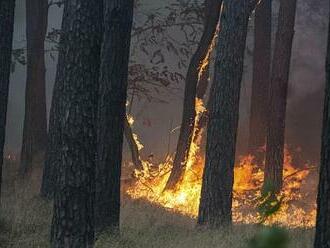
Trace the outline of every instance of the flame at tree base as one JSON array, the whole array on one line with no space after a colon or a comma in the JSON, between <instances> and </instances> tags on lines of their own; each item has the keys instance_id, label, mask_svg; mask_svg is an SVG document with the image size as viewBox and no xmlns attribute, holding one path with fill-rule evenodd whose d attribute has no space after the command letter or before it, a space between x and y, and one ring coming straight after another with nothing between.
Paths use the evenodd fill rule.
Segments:
<instances>
[{"instance_id":1,"label":"flame at tree base","mask_svg":"<svg viewBox=\"0 0 330 248\"><path fill-rule=\"evenodd\" d=\"M165 186L169 176L172 165L172 159L168 158L166 162L156 166L144 161L145 170L137 173L137 181L126 190L126 194L133 199L142 199L167 209L171 211L195 218L197 217L202 183L202 177L204 162L201 157L196 156L194 165L187 168L184 178L176 191L164 191ZM315 226L316 208L315 199L316 189L311 189L310 181L316 183L309 168L315 168L307 165L302 168L298 168L293 165L292 157L286 148L285 156L284 171L284 179L283 190L280 196L282 200L280 209L273 215L265 221L265 224L275 224L291 228L295 228L299 227L308 228ZM253 156L247 156L241 158L234 171L235 178L232 209L233 219L234 223L249 224L253 224L260 223L260 214L257 210L261 193L261 189L263 181L263 169L259 166L253 163Z\"/></svg>"}]
</instances>

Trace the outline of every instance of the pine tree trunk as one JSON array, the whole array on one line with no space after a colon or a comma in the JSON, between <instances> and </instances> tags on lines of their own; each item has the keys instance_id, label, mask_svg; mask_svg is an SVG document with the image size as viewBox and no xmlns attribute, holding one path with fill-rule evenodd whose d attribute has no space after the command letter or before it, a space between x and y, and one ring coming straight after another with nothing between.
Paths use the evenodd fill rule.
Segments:
<instances>
[{"instance_id":1,"label":"pine tree trunk","mask_svg":"<svg viewBox=\"0 0 330 248\"><path fill-rule=\"evenodd\" d=\"M211 94L211 99L209 113L209 119L207 137L206 158L199 211L198 224L213 228L229 225L232 219L232 212L231 214L233 184L236 140L238 125L240 92L244 60L244 55L246 40L248 23L251 7L249 1L235 0L224 0L222 13L220 23L220 29L215 66L215 72L213 85L214 89Z\"/></svg>"},{"instance_id":2,"label":"pine tree trunk","mask_svg":"<svg viewBox=\"0 0 330 248\"><path fill-rule=\"evenodd\" d=\"M57 73L54 89L52 119L55 124L54 129L53 139L50 145L55 146L54 151L56 151L57 163L52 165L56 171L56 188L54 196L54 208L51 235L51 248L82 248L93 247L94 233L94 197L95 187L96 127L95 127L97 112L100 58L102 35L102 22L103 12L102 1L98 0L65 0Z\"/></svg>"},{"instance_id":3,"label":"pine tree trunk","mask_svg":"<svg viewBox=\"0 0 330 248\"><path fill-rule=\"evenodd\" d=\"M6 120L7 109L8 99L9 83L11 68L11 59L13 38L14 16L15 4L15 0L1 0L0 5L0 197L1 194L3 158L4 152L3 154L5 140Z\"/></svg>"},{"instance_id":4,"label":"pine tree trunk","mask_svg":"<svg viewBox=\"0 0 330 248\"><path fill-rule=\"evenodd\" d=\"M330 118L329 114L330 106L330 27L329 25L328 38L327 56L326 63L326 87L325 91L324 114L322 140L321 152L320 171L318 192L317 203L317 213L316 228L314 244L314 248L330 248L330 214L329 210L330 206L330 160Z\"/></svg>"},{"instance_id":5,"label":"pine tree trunk","mask_svg":"<svg viewBox=\"0 0 330 248\"><path fill-rule=\"evenodd\" d=\"M59 97L57 92L54 88L51 107L50 111L49 124L46 149L45 160L43 169L43 173L40 192L40 196L47 199L53 199L55 189L56 181L56 169L59 164L59 157L57 151L58 147L60 147L56 143L56 136L59 132L58 127L59 129L59 120L55 119L60 115L56 111L56 102Z\"/></svg>"},{"instance_id":6,"label":"pine tree trunk","mask_svg":"<svg viewBox=\"0 0 330 248\"><path fill-rule=\"evenodd\" d=\"M128 145L131 152L132 161L136 169L141 170L143 169L142 161L141 160L139 150L133 135L132 129L126 117L124 120L124 134L125 134Z\"/></svg>"},{"instance_id":7,"label":"pine tree trunk","mask_svg":"<svg viewBox=\"0 0 330 248\"><path fill-rule=\"evenodd\" d=\"M178 140L176 152L171 173L165 188L167 190L174 190L178 184L182 179L184 174L189 153L190 145L192 140L194 129L196 113L195 108L196 94L200 68L208 54L209 49L215 33L219 18L222 1L216 0L206 0L207 12L204 31L197 49L190 62L186 78L185 85L184 101L182 119L179 138Z\"/></svg>"},{"instance_id":8,"label":"pine tree trunk","mask_svg":"<svg viewBox=\"0 0 330 248\"><path fill-rule=\"evenodd\" d=\"M278 21L278 29L276 35L271 78L269 101L269 123L267 135L266 159L264 181L264 189L267 191L272 191L277 194L282 189L283 173L284 152L285 130L285 124L288 84L289 76L292 45L294 33L296 6L296 0L281 0Z\"/></svg>"},{"instance_id":9,"label":"pine tree trunk","mask_svg":"<svg viewBox=\"0 0 330 248\"><path fill-rule=\"evenodd\" d=\"M98 125L97 130L98 134L96 178L95 210L96 226L98 233L108 229L117 232L119 229L120 205L120 186L122 155L122 149L124 126L126 115L126 107L128 68L130 46L131 30L133 18L133 0L111 0L104 2L105 15L104 24L104 33L101 57L100 96L98 111Z\"/></svg>"},{"instance_id":10,"label":"pine tree trunk","mask_svg":"<svg viewBox=\"0 0 330 248\"><path fill-rule=\"evenodd\" d=\"M256 156L257 161L262 162L264 158L264 155L260 148L264 146L266 142L266 138L268 121L268 96L270 81L271 55L272 18L272 0L263 0L257 5L255 13L254 47L253 62L253 80L252 84L251 107L250 119L249 136L249 153Z\"/></svg>"},{"instance_id":11,"label":"pine tree trunk","mask_svg":"<svg viewBox=\"0 0 330 248\"><path fill-rule=\"evenodd\" d=\"M32 164L36 162L42 162L47 141L47 126L45 80L45 72L44 43L47 30L48 6L48 0L26 0L26 23L27 51L27 73L25 103L25 114L21 155L21 172L23 176L32 169Z\"/></svg>"}]
</instances>

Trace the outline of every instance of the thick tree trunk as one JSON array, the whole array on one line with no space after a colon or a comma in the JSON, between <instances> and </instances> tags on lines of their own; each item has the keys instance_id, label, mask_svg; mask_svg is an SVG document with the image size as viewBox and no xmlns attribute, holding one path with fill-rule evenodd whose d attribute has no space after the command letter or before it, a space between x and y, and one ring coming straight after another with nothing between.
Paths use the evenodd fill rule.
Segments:
<instances>
[{"instance_id":1,"label":"thick tree trunk","mask_svg":"<svg viewBox=\"0 0 330 248\"><path fill-rule=\"evenodd\" d=\"M133 135L132 129L129 123L127 118L125 118L124 121L124 134L125 134L128 145L131 152L132 161L136 169L141 170L143 169L142 161L141 160L139 150Z\"/></svg>"},{"instance_id":2,"label":"thick tree trunk","mask_svg":"<svg viewBox=\"0 0 330 248\"><path fill-rule=\"evenodd\" d=\"M251 106L250 119L248 152L256 157L257 161L262 162L265 157L261 148L266 144L266 139L268 120L268 96L270 81L271 55L272 17L272 0L263 0L257 5L255 13L254 47L253 62L253 80L252 85Z\"/></svg>"},{"instance_id":3,"label":"thick tree trunk","mask_svg":"<svg viewBox=\"0 0 330 248\"><path fill-rule=\"evenodd\" d=\"M276 35L271 78L269 101L269 124L267 134L266 159L264 181L264 190L278 193L282 187L283 173L284 151L285 129L285 121L287 100L288 82L289 78L291 54L294 31L296 7L296 0L281 0L278 21L278 29Z\"/></svg>"},{"instance_id":4,"label":"thick tree trunk","mask_svg":"<svg viewBox=\"0 0 330 248\"><path fill-rule=\"evenodd\" d=\"M103 9L101 0L65 0L57 73L54 90L52 118L54 126L50 126L54 129L53 139L50 145L54 146L58 162L54 164L57 176L54 198L54 209L51 236L51 248L85 248L93 246L94 234L94 203L95 181L96 133L95 125L97 113L100 55L102 36L102 23Z\"/></svg>"},{"instance_id":5,"label":"thick tree trunk","mask_svg":"<svg viewBox=\"0 0 330 248\"><path fill-rule=\"evenodd\" d=\"M5 140L6 120L7 109L8 99L9 83L11 67L11 59L13 38L14 16L15 4L15 0L1 0L0 5L0 197L1 195L2 176L3 158L4 152L3 154Z\"/></svg>"},{"instance_id":6,"label":"thick tree trunk","mask_svg":"<svg viewBox=\"0 0 330 248\"><path fill-rule=\"evenodd\" d=\"M214 84L213 85L214 89L211 94L207 139L206 158L199 211L198 224L207 226L213 228L230 224L232 219L232 212L231 214L235 152L239 112L239 102L244 60L244 55L246 40L248 23L251 7L249 1L235 0L224 0L220 23L220 29L215 66Z\"/></svg>"},{"instance_id":7,"label":"thick tree trunk","mask_svg":"<svg viewBox=\"0 0 330 248\"><path fill-rule=\"evenodd\" d=\"M167 190L174 190L178 184L182 179L184 174L189 153L190 146L193 135L196 115L195 106L197 86L199 78L201 67L204 61L208 56L209 49L215 33L219 18L222 1L216 0L206 0L207 13L206 18L205 27L198 47L190 62L186 78L182 119L179 138L177 145L176 153L173 164L173 168L165 188Z\"/></svg>"},{"instance_id":8,"label":"thick tree trunk","mask_svg":"<svg viewBox=\"0 0 330 248\"><path fill-rule=\"evenodd\" d=\"M321 154L320 171L318 192L317 205L317 211L316 230L315 235L314 248L330 248L330 211L329 213L330 205L330 140L330 85L330 26L329 24L328 39L327 57L326 64L326 87L325 92L324 113L322 141Z\"/></svg>"},{"instance_id":9,"label":"thick tree trunk","mask_svg":"<svg viewBox=\"0 0 330 248\"><path fill-rule=\"evenodd\" d=\"M21 172L23 176L32 169L32 164L35 162L42 162L47 141L47 121L46 110L45 75L44 43L47 30L48 4L48 0L26 0L26 21L27 51L27 72L25 108L25 114L21 155Z\"/></svg>"},{"instance_id":10,"label":"thick tree trunk","mask_svg":"<svg viewBox=\"0 0 330 248\"><path fill-rule=\"evenodd\" d=\"M97 129L98 135L98 149L96 173L96 185L95 214L97 231L100 232L109 229L116 232L119 228L120 206L120 186L122 155L122 148L124 127L126 115L126 107L128 68L130 45L131 30L133 18L133 0L111 0L104 2L105 15L104 24L104 32L101 59L100 90L99 88L100 98L98 112L98 125Z\"/></svg>"}]
</instances>

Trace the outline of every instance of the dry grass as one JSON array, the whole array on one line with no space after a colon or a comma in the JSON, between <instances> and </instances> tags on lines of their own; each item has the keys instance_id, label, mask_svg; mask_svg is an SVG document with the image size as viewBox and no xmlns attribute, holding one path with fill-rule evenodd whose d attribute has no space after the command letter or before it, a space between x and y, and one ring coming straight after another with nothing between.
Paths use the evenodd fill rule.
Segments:
<instances>
[{"instance_id":1,"label":"dry grass","mask_svg":"<svg viewBox=\"0 0 330 248\"><path fill-rule=\"evenodd\" d=\"M242 248L247 247L247 241L263 228L255 226L234 226L232 230L218 231L208 231L195 228L195 220L176 214L167 211L163 209L149 204L142 201L132 201L128 199L124 199L122 204L121 229L121 234L119 238L115 238L107 232L99 236L96 244L96 248L138 248L142 247L147 248L205 248L209 247L228 248ZM25 184L24 187L20 186L13 180L15 174L11 170L7 170L4 174L5 182L2 201L2 207L0 213L0 247L23 248L48 248L49 230L52 208L51 203L44 201L38 197L38 181L41 177L34 177L34 182ZM290 248L312 248L313 230L296 230L289 230L290 238Z\"/></svg>"}]
</instances>

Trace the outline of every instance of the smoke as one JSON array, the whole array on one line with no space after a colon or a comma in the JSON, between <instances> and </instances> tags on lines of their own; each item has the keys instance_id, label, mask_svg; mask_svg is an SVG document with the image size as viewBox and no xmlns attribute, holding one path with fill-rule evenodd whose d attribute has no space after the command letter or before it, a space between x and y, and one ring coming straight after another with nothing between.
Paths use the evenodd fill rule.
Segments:
<instances>
[{"instance_id":1,"label":"smoke","mask_svg":"<svg viewBox=\"0 0 330 248\"><path fill-rule=\"evenodd\" d=\"M292 60L287 116L287 143L301 147L306 158L314 161L318 159L319 155L322 117L323 95L325 78L324 67L327 36L328 0L298 0L298 4ZM181 116L184 84L181 84L179 95L167 95L168 104L145 101L136 101L132 112L136 117L135 130L139 135L145 146L143 154L153 153L161 158L167 152L168 140L168 131L172 121L174 128L180 124ZM20 152L24 112L24 102L26 73L25 67L17 65L11 79L7 126L6 151ZM251 79L252 60L247 56L243 83L242 94L239 137L239 153L243 151L247 140ZM15 22L14 48L25 47L25 0L17 0ZM56 69L56 61L46 55L47 79L47 109L49 110ZM56 7L51 7L49 15L49 30L60 27L62 10ZM141 0L138 6L157 6L154 0ZM175 151L177 132L171 136L170 150ZM248 44L251 44L251 31ZM175 63L169 63L169 69ZM164 2L159 6L164 6Z\"/></svg>"}]
</instances>

